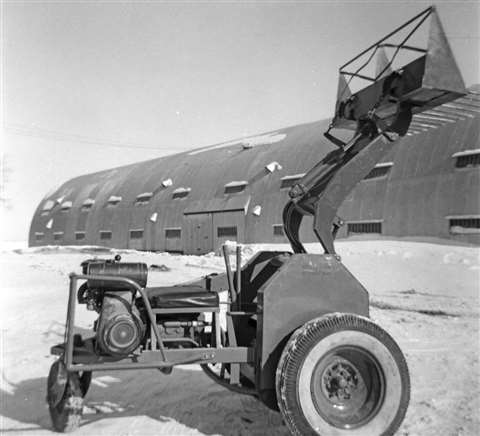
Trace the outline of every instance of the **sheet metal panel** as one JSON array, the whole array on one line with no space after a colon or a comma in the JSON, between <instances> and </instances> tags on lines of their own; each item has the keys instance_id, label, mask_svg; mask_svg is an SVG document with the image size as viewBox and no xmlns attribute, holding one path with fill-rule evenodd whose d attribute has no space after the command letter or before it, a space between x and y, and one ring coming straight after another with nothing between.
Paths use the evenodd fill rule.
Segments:
<instances>
[{"instance_id":1,"label":"sheet metal panel","mask_svg":"<svg viewBox=\"0 0 480 436\"><path fill-rule=\"evenodd\" d=\"M75 208L72 212L72 216L68 223L65 230L67 233L72 232L85 232L85 240L86 238L86 233L87 223L93 212L97 204L93 203L89 210L84 210L83 207L84 201L90 198L96 198L100 188L97 182L92 184L86 184L84 188L79 192L74 205ZM79 241L75 241L76 244L81 245L85 243L83 239Z\"/></svg>"}]
</instances>

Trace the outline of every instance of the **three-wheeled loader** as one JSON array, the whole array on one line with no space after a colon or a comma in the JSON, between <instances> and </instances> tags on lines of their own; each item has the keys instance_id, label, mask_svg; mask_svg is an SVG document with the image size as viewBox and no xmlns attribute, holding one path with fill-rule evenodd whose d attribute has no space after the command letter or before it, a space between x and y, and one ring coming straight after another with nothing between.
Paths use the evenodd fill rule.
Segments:
<instances>
[{"instance_id":1,"label":"three-wheeled loader","mask_svg":"<svg viewBox=\"0 0 480 436\"><path fill-rule=\"evenodd\" d=\"M401 350L389 334L369 319L369 296L364 288L343 265L335 251L333 241L342 220L336 216L337 209L354 187L391 148L396 138L407 134L413 116L459 97L465 93L465 88L435 11L430 7L341 67L335 115L326 136L337 146L292 188L283 215L284 229L294 252L261 251L242 266L238 248L235 272L231 266L228 251L224 249L226 274L211 274L195 282L169 287L147 287L147 265L121 262L118 256L111 260L91 259L82 263L82 274L70 274L70 283L65 342L52 348L52 353L59 356L49 373L47 400L54 428L61 432L73 430L80 423L84 395L88 392L92 371L157 368L167 375L179 364L200 364L207 375L223 386L237 392L254 396L271 408L279 409L289 430L296 435L389 435L396 431L404 418L409 401L410 387L408 368ZM315 233L324 249L324 254L308 254L298 237L303 215L313 215ZM76 302L99 314L91 332L78 332L74 326ZM411 44L412 37L428 18L430 23L426 50ZM335 128L353 129L353 138L345 143L330 132ZM219 292L228 290L226 321L221 321ZM372 76L365 72L377 52L381 52L383 61ZM413 60L395 69L395 61L406 53L414 56ZM354 93L351 87L357 79L368 84ZM405 36L392 43L403 31Z\"/></svg>"}]
</instances>

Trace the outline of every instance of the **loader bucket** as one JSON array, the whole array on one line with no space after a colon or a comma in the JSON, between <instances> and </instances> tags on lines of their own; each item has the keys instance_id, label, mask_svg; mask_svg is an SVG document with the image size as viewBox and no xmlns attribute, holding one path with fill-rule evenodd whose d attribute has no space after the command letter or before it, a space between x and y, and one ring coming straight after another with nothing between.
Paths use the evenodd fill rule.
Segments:
<instances>
[{"instance_id":1,"label":"loader bucket","mask_svg":"<svg viewBox=\"0 0 480 436\"><path fill-rule=\"evenodd\" d=\"M372 113L386 125L394 119L400 108L408 107L412 114L417 114L458 98L467 92L462 78L435 8L432 6L420 13L340 67L336 107L331 127L356 129L359 120Z\"/></svg>"}]
</instances>

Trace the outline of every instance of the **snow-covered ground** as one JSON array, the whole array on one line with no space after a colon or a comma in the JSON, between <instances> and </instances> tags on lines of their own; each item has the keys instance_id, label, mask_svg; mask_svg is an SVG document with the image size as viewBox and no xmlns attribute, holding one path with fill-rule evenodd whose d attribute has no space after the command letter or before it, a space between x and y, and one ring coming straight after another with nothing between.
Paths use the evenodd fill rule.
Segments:
<instances>
[{"instance_id":1,"label":"snow-covered ground","mask_svg":"<svg viewBox=\"0 0 480 436\"><path fill-rule=\"evenodd\" d=\"M399 435L480 435L479 309L480 253L478 248L449 245L381 240L377 241L339 241L337 248L345 264L371 293L371 317L393 335L405 353L410 369L412 385L411 403ZM68 272L78 271L81 260L94 256L111 257L111 252L86 248L55 247L36 249L6 247L0 251L1 295L1 399L0 434L48 435L52 432L45 400L46 377L53 358L49 354L50 346L62 340L67 298ZM96 373L86 400L84 419L76 435L284 435L288 433L279 414L270 411L255 399L226 391L205 376L197 365L179 367L168 377L155 370ZM187 281L202 275L223 270L223 258L214 255L190 256L121 251L123 260L168 266L169 271L149 271L149 285L164 285ZM259 249L273 246L250 246L243 249L245 259ZM92 320L91 313L81 312L78 323L88 325Z\"/></svg>"}]
</instances>

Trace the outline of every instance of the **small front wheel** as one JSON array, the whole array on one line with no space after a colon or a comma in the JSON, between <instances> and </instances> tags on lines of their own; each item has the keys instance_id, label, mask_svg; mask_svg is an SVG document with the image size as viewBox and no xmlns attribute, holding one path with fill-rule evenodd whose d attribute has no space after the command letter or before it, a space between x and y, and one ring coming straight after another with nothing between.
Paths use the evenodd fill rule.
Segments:
<instances>
[{"instance_id":1,"label":"small front wheel","mask_svg":"<svg viewBox=\"0 0 480 436\"><path fill-rule=\"evenodd\" d=\"M84 385L82 389L82 382L77 373L67 372L64 364L62 358L54 362L51 366L47 382L47 401L52 422L54 429L59 432L70 432L74 430L79 426L83 411L83 397L89 387L85 385L90 381L84 380Z\"/></svg>"},{"instance_id":2,"label":"small front wheel","mask_svg":"<svg viewBox=\"0 0 480 436\"><path fill-rule=\"evenodd\" d=\"M408 369L402 352L391 336L369 319L357 315L334 313L312 320L296 331L287 343L278 364L276 375L277 401L287 425L293 435L370 435L393 435L402 422L408 406L410 394L410 383Z\"/></svg>"}]
</instances>

